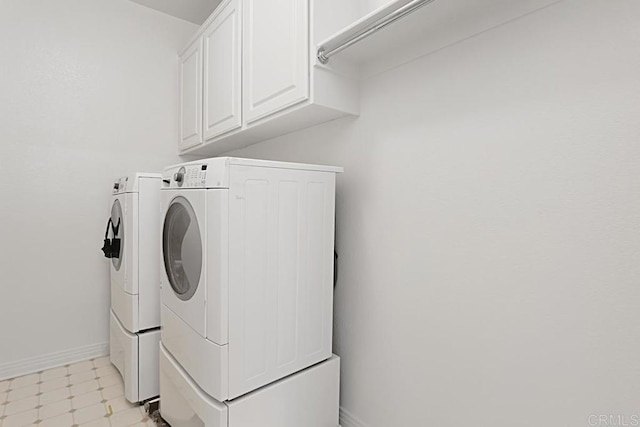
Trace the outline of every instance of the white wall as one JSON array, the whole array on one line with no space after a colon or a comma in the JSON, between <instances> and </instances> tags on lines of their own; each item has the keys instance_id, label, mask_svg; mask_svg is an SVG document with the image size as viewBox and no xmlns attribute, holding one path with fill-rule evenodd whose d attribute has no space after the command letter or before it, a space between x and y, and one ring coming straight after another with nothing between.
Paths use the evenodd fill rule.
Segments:
<instances>
[{"instance_id":1,"label":"white wall","mask_svg":"<svg viewBox=\"0 0 640 427\"><path fill-rule=\"evenodd\" d=\"M106 219L110 206L110 189L114 178L135 170L158 171L163 166L177 161L177 52L197 26L124 0L5 0L0 2L0 196L0 373L22 368L47 354L104 344L108 339L108 263L100 252Z\"/></svg>"},{"instance_id":2,"label":"white wall","mask_svg":"<svg viewBox=\"0 0 640 427\"><path fill-rule=\"evenodd\" d=\"M344 165L346 171L338 180L337 243L340 256L340 277L336 292L335 351L342 356L342 406L366 426L588 426L590 414L639 414L640 382L640 1L566 0L364 82L361 118L336 121L237 151L232 155Z\"/></svg>"}]
</instances>

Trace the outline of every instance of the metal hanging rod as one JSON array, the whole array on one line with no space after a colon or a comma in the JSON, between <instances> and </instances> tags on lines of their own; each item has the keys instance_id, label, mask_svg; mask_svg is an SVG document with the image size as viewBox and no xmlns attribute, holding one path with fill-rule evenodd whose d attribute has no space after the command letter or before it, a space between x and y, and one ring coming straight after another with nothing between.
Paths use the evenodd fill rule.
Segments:
<instances>
[{"instance_id":1,"label":"metal hanging rod","mask_svg":"<svg viewBox=\"0 0 640 427\"><path fill-rule=\"evenodd\" d=\"M436 0L415 0L399 8L394 11L359 30L345 40L333 45L337 41L329 41L319 46L317 53L317 57L320 63L327 64L330 57L357 43L385 27L422 7L431 3Z\"/></svg>"}]
</instances>

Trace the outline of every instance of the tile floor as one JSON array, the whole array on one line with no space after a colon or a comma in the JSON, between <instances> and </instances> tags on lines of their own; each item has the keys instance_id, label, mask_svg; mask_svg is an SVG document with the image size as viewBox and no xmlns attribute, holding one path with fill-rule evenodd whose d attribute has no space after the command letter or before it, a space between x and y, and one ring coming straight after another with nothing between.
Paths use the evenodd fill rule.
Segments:
<instances>
[{"instance_id":1,"label":"tile floor","mask_svg":"<svg viewBox=\"0 0 640 427\"><path fill-rule=\"evenodd\" d=\"M49 427L70 427L75 426L100 427L155 426L147 416L142 406L130 404L124 397L123 383L120 374L110 363L108 357L102 357L7 380L0 381L0 427L17 427L26 426Z\"/></svg>"}]
</instances>

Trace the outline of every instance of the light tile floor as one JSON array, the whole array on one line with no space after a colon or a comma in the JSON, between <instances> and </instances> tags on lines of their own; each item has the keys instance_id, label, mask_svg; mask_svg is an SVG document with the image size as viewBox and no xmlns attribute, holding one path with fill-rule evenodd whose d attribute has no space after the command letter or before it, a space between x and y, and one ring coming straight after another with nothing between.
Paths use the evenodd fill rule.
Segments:
<instances>
[{"instance_id":1,"label":"light tile floor","mask_svg":"<svg viewBox=\"0 0 640 427\"><path fill-rule=\"evenodd\" d=\"M76 426L99 427L119 427L138 426L151 427L155 424L149 419L141 406L129 403L124 397L124 389L122 379L119 373L111 364L108 357L102 357L11 379L0 382L0 427L18 427L25 426L48 427L69 427Z\"/></svg>"}]
</instances>

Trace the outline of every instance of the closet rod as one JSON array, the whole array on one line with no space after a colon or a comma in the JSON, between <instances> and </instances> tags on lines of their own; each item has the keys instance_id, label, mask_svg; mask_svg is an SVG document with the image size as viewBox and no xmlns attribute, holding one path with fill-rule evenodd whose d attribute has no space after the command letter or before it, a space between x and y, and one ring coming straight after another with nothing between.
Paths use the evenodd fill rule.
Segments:
<instances>
[{"instance_id":1,"label":"closet rod","mask_svg":"<svg viewBox=\"0 0 640 427\"><path fill-rule=\"evenodd\" d=\"M373 34L392 23L424 6L429 4L436 0L415 0L399 8L385 16L357 31L344 40L336 40L327 42L319 46L317 53L317 57L320 63L324 64L328 63L330 57L355 44Z\"/></svg>"}]
</instances>

